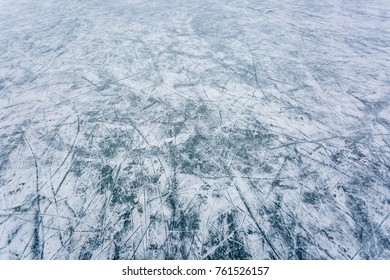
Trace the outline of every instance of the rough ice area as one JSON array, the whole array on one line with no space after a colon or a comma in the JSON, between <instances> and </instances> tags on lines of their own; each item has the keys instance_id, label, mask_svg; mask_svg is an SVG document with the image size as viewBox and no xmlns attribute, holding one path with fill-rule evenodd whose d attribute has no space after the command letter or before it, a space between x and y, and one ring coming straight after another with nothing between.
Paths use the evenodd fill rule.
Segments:
<instances>
[{"instance_id":1,"label":"rough ice area","mask_svg":"<svg viewBox=\"0 0 390 280\"><path fill-rule=\"evenodd\" d=\"M388 0L365 1L315 0L240 0L156 0L66 1L0 0L0 259L390 259L390 8Z\"/></svg>"}]
</instances>

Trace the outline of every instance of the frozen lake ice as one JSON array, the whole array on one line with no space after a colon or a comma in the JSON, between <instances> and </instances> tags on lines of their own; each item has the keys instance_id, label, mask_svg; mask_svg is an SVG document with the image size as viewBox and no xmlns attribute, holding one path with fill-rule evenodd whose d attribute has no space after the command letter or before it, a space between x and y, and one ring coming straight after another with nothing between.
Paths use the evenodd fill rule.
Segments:
<instances>
[{"instance_id":1,"label":"frozen lake ice","mask_svg":"<svg viewBox=\"0 0 390 280\"><path fill-rule=\"evenodd\" d=\"M258 1L198 0L158 0L64 1L0 0L0 259L390 259L390 7L387 0L364 1L314 0Z\"/></svg>"}]
</instances>

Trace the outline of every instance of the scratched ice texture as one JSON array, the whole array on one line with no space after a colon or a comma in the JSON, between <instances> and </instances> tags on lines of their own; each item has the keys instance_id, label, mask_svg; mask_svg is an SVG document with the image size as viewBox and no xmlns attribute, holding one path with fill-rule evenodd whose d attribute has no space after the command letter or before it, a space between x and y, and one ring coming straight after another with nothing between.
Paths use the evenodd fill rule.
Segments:
<instances>
[{"instance_id":1,"label":"scratched ice texture","mask_svg":"<svg viewBox=\"0 0 390 280\"><path fill-rule=\"evenodd\" d=\"M0 0L0 259L390 259L390 6L388 0L284 0L213 0L103 0L66 1Z\"/></svg>"}]
</instances>

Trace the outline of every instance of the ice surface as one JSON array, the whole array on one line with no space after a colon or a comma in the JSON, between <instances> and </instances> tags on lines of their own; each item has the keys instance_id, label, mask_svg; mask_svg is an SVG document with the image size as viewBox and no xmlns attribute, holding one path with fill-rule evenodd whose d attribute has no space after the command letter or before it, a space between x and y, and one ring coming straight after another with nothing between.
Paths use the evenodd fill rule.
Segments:
<instances>
[{"instance_id":1,"label":"ice surface","mask_svg":"<svg viewBox=\"0 0 390 280\"><path fill-rule=\"evenodd\" d=\"M64 1L0 0L0 259L390 259L390 8L388 0L364 1L314 0L258 1L198 0L158 0Z\"/></svg>"}]
</instances>

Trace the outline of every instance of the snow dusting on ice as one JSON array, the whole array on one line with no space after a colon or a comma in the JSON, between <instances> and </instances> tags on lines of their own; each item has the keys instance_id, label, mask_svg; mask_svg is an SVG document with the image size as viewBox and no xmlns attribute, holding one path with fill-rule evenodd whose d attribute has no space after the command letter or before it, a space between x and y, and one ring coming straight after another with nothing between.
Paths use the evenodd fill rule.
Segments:
<instances>
[{"instance_id":1,"label":"snow dusting on ice","mask_svg":"<svg viewBox=\"0 0 390 280\"><path fill-rule=\"evenodd\" d=\"M0 0L0 259L390 259L390 7L387 0L363 1L313 0L245 0L239 1L217 0L158 0L64 1Z\"/></svg>"}]
</instances>

